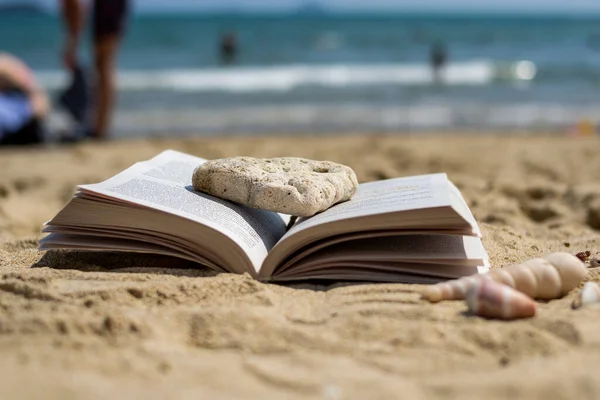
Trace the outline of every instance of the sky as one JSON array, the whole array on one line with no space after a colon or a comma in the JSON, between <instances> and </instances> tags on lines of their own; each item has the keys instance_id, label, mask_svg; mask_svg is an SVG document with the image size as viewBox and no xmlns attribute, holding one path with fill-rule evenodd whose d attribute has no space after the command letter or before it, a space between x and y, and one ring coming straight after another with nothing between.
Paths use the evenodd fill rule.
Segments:
<instances>
[{"instance_id":1,"label":"sky","mask_svg":"<svg viewBox=\"0 0 600 400\"><path fill-rule=\"evenodd\" d=\"M226 0L134 0L136 12L169 11L212 10L221 8L238 10L285 11L296 9L303 1L316 3L317 1L325 7L335 11L361 11L365 10L380 11L392 10L397 11L476 11L480 12L491 11L507 12L576 13L600 13L600 0L367 0ZM56 4L61 0L36 0L41 4L50 9L56 9ZM0 4L7 3L19 3L19 0L0 0Z\"/></svg>"}]
</instances>

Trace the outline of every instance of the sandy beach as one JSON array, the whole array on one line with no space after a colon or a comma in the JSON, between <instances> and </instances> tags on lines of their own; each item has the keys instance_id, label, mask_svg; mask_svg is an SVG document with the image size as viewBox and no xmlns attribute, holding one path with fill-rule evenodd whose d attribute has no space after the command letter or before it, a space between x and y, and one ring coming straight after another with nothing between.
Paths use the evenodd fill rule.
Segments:
<instances>
[{"instance_id":1,"label":"sandy beach","mask_svg":"<svg viewBox=\"0 0 600 400\"><path fill-rule=\"evenodd\" d=\"M0 399L210 398L261 399L515 399L599 399L600 391L596 365L600 355L600 305L571 310L575 290L562 299L541 303L535 318L510 322L487 320L467 314L464 302L452 301L433 305L421 300L414 285L388 284L277 285L257 283L247 276L213 273L182 261L156 256L45 254L36 249L42 223L51 218L70 198L77 184L99 182L135 163L170 148L207 158L243 155L263 157L295 156L336 161L353 167L361 182L387 178L445 171L461 190L481 226L493 269L556 251L600 253L600 161L597 137L476 135L458 136L429 134L421 137L368 135L199 139L150 139L50 148L0 149L0 353ZM589 278L600 283L600 269L591 269Z\"/></svg>"}]
</instances>

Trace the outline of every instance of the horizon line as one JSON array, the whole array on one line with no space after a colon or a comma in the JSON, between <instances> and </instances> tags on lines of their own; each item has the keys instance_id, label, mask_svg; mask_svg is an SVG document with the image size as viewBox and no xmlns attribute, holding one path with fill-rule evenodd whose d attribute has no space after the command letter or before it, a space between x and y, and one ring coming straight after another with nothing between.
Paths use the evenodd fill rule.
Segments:
<instances>
[{"instance_id":1,"label":"horizon line","mask_svg":"<svg viewBox=\"0 0 600 400\"><path fill-rule=\"evenodd\" d=\"M287 17L342 17L346 16L357 17L436 17L463 18L467 17L498 18L536 18L573 19L595 19L600 18L600 10L554 10L550 9L542 10L502 10L494 9L490 10L480 9L473 10L461 9L396 9L372 9L368 10L320 8L316 10L305 10L300 8L269 10L265 9L240 8L236 9L222 8L190 8L168 9L155 8L142 10L134 9L134 16L161 16L170 17L188 16L222 17L226 16L241 17L264 16ZM40 7L35 10L2 12L4 7L0 3L0 17L14 15L44 15L54 17L58 16L57 10Z\"/></svg>"}]
</instances>

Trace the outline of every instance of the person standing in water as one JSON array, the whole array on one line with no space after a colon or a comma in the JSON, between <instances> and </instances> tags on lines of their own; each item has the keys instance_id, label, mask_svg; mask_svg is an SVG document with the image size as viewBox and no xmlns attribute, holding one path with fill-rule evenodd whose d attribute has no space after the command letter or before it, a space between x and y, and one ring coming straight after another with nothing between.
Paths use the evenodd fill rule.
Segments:
<instances>
[{"instance_id":1,"label":"person standing in water","mask_svg":"<svg viewBox=\"0 0 600 400\"><path fill-rule=\"evenodd\" d=\"M441 71L444 67L446 65L448 56L446 48L442 42L437 42L431 47L430 54L430 62L432 70L434 83L437 84L443 83L442 80Z\"/></svg>"},{"instance_id":2,"label":"person standing in water","mask_svg":"<svg viewBox=\"0 0 600 400\"><path fill-rule=\"evenodd\" d=\"M222 35L220 40L219 47L220 59L222 64L230 64L235 61L236 56L238 48L237 39L234 33L227 33Z\"/></svg>"},{"instance_id":3,"label":"person standing in water","mask_svg":"<svg viewBox=\"0 0 600 400\"><path fill-rule=\"evenodd\" d=\"M115 99L116 85L116 56L125 28L128 12L130 7L129 0L92 0L92 4L89 8L80 0L60 0L62 7L62 15L66 30L65 42L62 55L64 66L71 72L78 68L78 49L87 18L86 17L88 9L92 9L93 52L96 88L93 115L85 136L94 139L104 139L108 137Z\"/></svg>"}]
</instances>

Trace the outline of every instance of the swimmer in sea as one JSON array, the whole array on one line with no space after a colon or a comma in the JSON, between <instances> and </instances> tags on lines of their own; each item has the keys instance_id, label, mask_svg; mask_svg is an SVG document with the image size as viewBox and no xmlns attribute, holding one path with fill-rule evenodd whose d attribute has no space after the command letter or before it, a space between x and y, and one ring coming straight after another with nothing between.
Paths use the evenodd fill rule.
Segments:
<instances>
[{"instance_id":1,"label":"swimmer in sea","mask_svg":"<svg viewBox=\"0 0 600 400\"><path fill-rule=\"evenodd\" d=\"M433 78L434 83L438 84L442 83L441 70L446 65L448 56L447 51L444 45L440 42L436 42L431 48L430 55L430 63L432 68Z\"/></svg>"},{"instance_id":2,"label":"swimmer in sea","mask_svg":"<svg viewBox=\"0 0 600 400\"><path fill-rule=\"evenodd\" d=\"M219 48L221 63L228 64L232 63L235 59L237 52L238 47L237 43L237 39L233 33L227 33L222 36L220 41Z\"/></svg>"}]
</instances>

